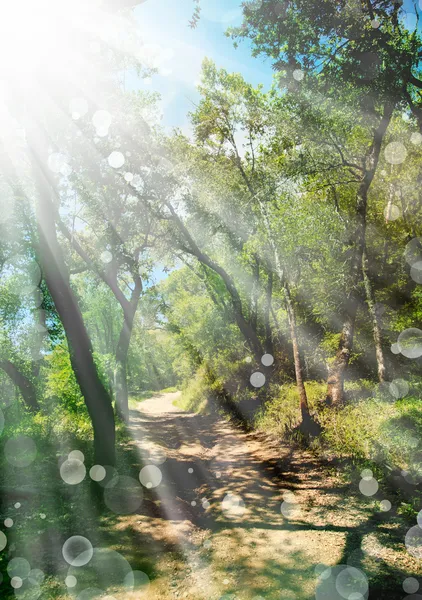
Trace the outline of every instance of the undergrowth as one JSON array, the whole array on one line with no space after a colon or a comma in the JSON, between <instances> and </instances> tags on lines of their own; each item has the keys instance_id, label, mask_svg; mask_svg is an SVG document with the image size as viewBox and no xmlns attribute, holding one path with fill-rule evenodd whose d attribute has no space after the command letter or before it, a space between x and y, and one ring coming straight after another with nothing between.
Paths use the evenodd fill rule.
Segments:
<instances>
[{"instance_id":1,"label":"undergrowth","mask_svg":"<svg viewBox=\"0 0 422 600\"><path fill-rule=\"evenodd\" d=\"M320 457L340 461L345 465L350 464L353 471L369 467L380 480L388 480L392 473L399 473L404 481L414 486L407 489L402 506L403 512L413 516L420 500L418 486L422 481L422 453L420 446L422 431L422 407L420 397L421 382L417 380L411 383L408 395L398 400L388 392L388 385L379 385L366 379L346 383L346 402L337 408L325 406L326 382L310 381L305 383L310 412L322 428L321 434L310 442L310 448ZM239 373L236 373L232 385L236 392L231 395L231 401L248 421L253 411L253 428L291 442L303 441L296 429L300 419L298 392L294 384L269 384L264 394L238 385ZM227 388L221 381L210 376L205 366L202 366L182 391L178 406L190 411L206 413L216 407L221 410L225 405L220 401ZM252 404L255 410L245 414L245 408Z\"/></svg>"}]
</instances>

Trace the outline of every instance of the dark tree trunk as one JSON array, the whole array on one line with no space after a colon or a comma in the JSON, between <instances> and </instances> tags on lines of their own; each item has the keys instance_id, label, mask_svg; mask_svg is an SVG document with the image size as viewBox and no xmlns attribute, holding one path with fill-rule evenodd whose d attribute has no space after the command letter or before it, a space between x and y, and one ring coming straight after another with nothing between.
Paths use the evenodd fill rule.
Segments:
<instances>
[{"instance_id":1,"label":"dark tree trunk","mask_svg":"<svg viewBox=\"0 0 422 600\"><path fill-rule=\"evenodd\" d=\"M16 365L9 360L0 360L0 367L10 378L19 390L26 405L31 411L36 412L39 410L39 406L36 395L36 390L34 385L24 374L20 372Z\"/></svg>"},{"instance_id":2,"label":"dark tree trunk","mask_svg":"<svg viewBox=\"0 0 422 600\"><path fill-rule=\"evenodd\" d=\"M362 301L361 285L362 281L362 261L365 245L366 223L368 193L375 174L379 159L382 141L391 119L394 106L388 103L384 107L384 114L374 135L373 140L365 159L364 174L358 190L355 218L355 228L350 238L353 245L352 255L350 262L350 280L349 289L343 309L343 324L339 346L334 360L328 368L327 393L326 402L330 405L336 405L342 403L344 399L344 378L353 348L354 332L356 316L359 305Z\"/></svg>"},{"instance_id":3,"label":"dark tree trunk","mask_svg":"<svg viewBox=\"0 0 422 600\"><path fill-rule=\"evenodd\" d=\"M266 291L266 297L264 313L265 339L265 350L267 353L274 354L274 350L272 334L272 329L270 320L270 316L272 305L273 281L273 274L271 270L268 273L268 279Z\"/></svg>"},{"instance_id":4,"label":"dark tree trunk","mask_svg":"<svg viewBox=\"0 0 422 600\"><path fill-rule=\"evenodd\" d=\"M133 289L129 305L124 312L124 322L119 337L116 350L116 356L115 382L116 410L118 414L123 420L127 421L129 416L128 392L127 373L127 364L128 354L134 319L142 290L142 282L139 276L135 280L135 288Z\"/></svg>"},{"instance_id":5,"label":"dark tree trunk","mask_svg":"<svg viewBox=\"0 0 422 600\"><path fill-rule=\"evenodd\" d=\"M242 303L239 293L231 276L217 263L209 256L199 248L189 231L175 211L171 204L167 202L167 206L171 213L174 222L183 236L188 245L188 248L182 244L180 246L182 250L194 256L203 264L219 275L224 283L231 300L231 305L236 323L254 355L257 362L260 362L263 354L262 346L256 331L250 323L244 318Z\"/></svg>"},{"instance_id":6,"label":"dark tree trunk","mask_svg":"<svg viewBox=\"0 0 422 600\"><path fill-rule=\"evenodd\" d=\"M133 326L134 319L143 287L141 278L137 270L138 266L136 260L132 260L132 272L134 283L134 287L129 301L119 287L117 279L117 275L116 271L106 273L98 269L88 254L74 237L70 233L63 222L59 220L58 225L61 231L90 269L97 274L100 278L110 289L122 308L124 321L120 332L115 354L116 364L114 375L114 382L116 402L116 412L123 420L127 420L129 415L128 398L127 371L127 358ZM112 325L105 321L104 326L107 346L111 346L113 335L113 330Z\"/></svg>"},{"instance_id":7,"label":"dark tree trunk","mask_svg":"<svg viewBox=\"0 0 422 600\"><path fill-rule=\"evenodd\" d=\"M344 396L344 379L346 368L349 363L353 342L355 321L357 312L357 301L349 307L346 315L343 320L343 326L340 339L339 347L333 362L329 366L328 370L327 389L327 404L332 405L337 405L342 403Z\"/></svg>"},{"instance_id":8,"label":"dark tree trunk","mask_svg":"<svg viewBox=\"0 0 422 600\"><path fill-rule=\"evenodd\" d=\"M378 378L381 383L385 380L386 370L384 355L382 347L382 338L381 329L375 304L375 299L371 280L370 279L368 265L368 259L366 251L364 251L362 259L362 267L364 286L365 287L366 301L372 322L373 335L375 347Z\"/></svg>"},{"instance_id":9,"label":"dark tree trunk","mask_svg":"<svg viewBox=\"0 0 422 600\"><path fill-rule=\"evenodd\" d=\"M295 372L296 383L299 395L300 407L302 422L305 426L310 420L310 416L306 390L304 383L303 371L299 345L297 334L296 316L288 284L286 282L284 288L287 311L292 343Z\"/></svg>"},{"instance_id":10,"label":"dark tree trunk","mask_svg":"<svg viewBox=\"0 0 422 600\"><path fill-rule=\"evenodd\" d=\"M71 364L86 404L93 427L95 460L97 464L110 465L115 464L115 425L111 399L99 377L93 357L93 349L76 299L70 285L69 274L63 259L60 246L57 239L54 214L57 210L54 203L54 188L46 173L46 136L43 130L31 122L27 130L27 137L29 144L34 177L37 192L36 197L36 207L40 261L45 280L58 314L62 322L69 348Z\"/></svg>"}]
</instances>

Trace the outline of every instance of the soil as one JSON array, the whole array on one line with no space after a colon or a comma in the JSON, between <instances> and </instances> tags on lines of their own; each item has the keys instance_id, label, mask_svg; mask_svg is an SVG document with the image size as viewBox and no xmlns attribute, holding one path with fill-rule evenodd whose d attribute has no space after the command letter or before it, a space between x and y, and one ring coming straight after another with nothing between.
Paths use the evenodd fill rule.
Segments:
<instances>
[{"instance_id":1,"label":"soil","mask_svg":"<svg viewBox=\"0 0 422 600\"><path fill-rule=\"evenodd\" d=\"M359 490L359 475L346 479L325 465L311 453L256 433L245 433L217 414L199 415L186 412L174 405L181 395L177 392L158 395L139 403L131 412L130 429L140 464L156 463L162 474L161 484L146 491L141 510L136 514L118 517L115 524L120 533L120 542L115 548L130 560L130 553L150 574L150 588L140 588L132 593L114 594L116 598L186 599L191 600L244 600L277 599L356 600L364 598L391 600L406 597L402 584L406 577L422 575L421 562L407 552L404 542L406 526L395 511L394 498L380 491L373 497L363 496ZM381 499L391 499L391 511L381 512L378 504Z\"/></svg>"}]
</instances>

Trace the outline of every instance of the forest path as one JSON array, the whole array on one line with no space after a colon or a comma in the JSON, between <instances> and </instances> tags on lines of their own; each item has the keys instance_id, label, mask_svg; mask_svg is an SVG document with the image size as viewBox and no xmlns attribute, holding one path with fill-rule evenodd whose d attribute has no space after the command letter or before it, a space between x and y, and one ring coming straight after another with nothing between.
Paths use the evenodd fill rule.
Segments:
<instances>
[{"instance_id":1,"label":"forest path","mask_svg":"<svg viewBox=\"0 0 422 600\"><path fill-rule=\"evenodd\" d=\"M243 433L217 415L199 415L186 412L173 405L180 393L165 393L141 402L131 413L131 432L144 463L155 462L162 472L162 482L156 487L146 491L141 514L121 517L119 524L122 533L138 540L139 549L149 558L153 573L151 585L145 597L164 600L178 598L196 600L309 599L315 598L315 590L319 586L317 599L341 600L346 598L335 589L337 566L325 581L318 580L315 570L316 565L348 564L361 568L362 552L359 548L365 545L365 537L371 534L373 509L352 489L324 470L312 454L275 443L260 435ZM364 591L365 583L354 582L348 593ZM371 550L365 550L364 557L371 560ZM137 598L142 596L126 594L124 598Z\"/></svg>"}]
</instances>

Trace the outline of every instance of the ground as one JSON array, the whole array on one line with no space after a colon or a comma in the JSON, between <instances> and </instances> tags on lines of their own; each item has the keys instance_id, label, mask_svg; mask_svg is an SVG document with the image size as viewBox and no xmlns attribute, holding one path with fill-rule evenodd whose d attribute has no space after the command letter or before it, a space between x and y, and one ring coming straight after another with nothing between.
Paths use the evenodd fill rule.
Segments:
<instances>
[{"instance_id":1,"label":"ground","mask_svg":"<svg viewBox=\"0 0 422 600\"><path fill-rule=\"evenodd\" d=\"M192 414L176 406L180 392L159 394L132 405L128 435L120 436L117 470L108 485L93 483L89 476L89 443L86 448L86 468L76 484L68 484L59 476L59 468L71 448L63 439L63 448L50 453L52 458L36 471L31 466L19 470L19 488L7 487L3 518L13 517L13 528L5 526L8 542L0 560L3 572L11 567L9 561L21 556L17 569L25 571L25 561L46 574L41 588L28 579L14 591L6 575L0 597L33 600L46 598L88 600L107 594L108 600L180 600L367 600L394 600L404 598L403 582L409 577L422 578L421 551L416 559L405 549L405 534L416 522L406 522L397 512L399 500L392 489L381 488L373 497L366 497L359 491L360 469L343 470L305 450L259 433L246 433L213 410L208 414ZM95 549L92 558L84 564L69 566L62 549L72 536L84 536ZM390 500L392 510L380 511L381 500ZM422 532L416 543L422 548ZM75 557L85 548L74 549ZM133 571L136 585L133 591Z\"/></svg>"},{"instance_id":2,"label":"ground","mask_svg":"<svg viewBox=\"0 0 422 600\"><path fill-rule=\"evenodd\" d=\"M119 517L115 525L132 544L135 537L152 565L151 585L146 596L152 599L188 598L194 600L232 599L249 600L262 597L270 599L302 599L333 600L367 598L365 572L369 580L370 598L403 598L402 581L410 575L421 575L420 562L405 551L403 525L394 513L380 512L374 499L362 496L356 483L346 482L310 453L257 434L246 434L216 414L198 415L187 413L174 405L180 393L169 393L156 396L138 404L131 412L130 427L136 448L145 463L149 457L160 467L163 482L146 492L142 509L136 514ZM114 594L118 598L139 598L139 591L132 594ZM124 555L135 551L121 543L118 550ZM325 566L344 565L350 568L324 570ZM346 593L341 586L346 581Z\"/></svg>"}]
</instances>

